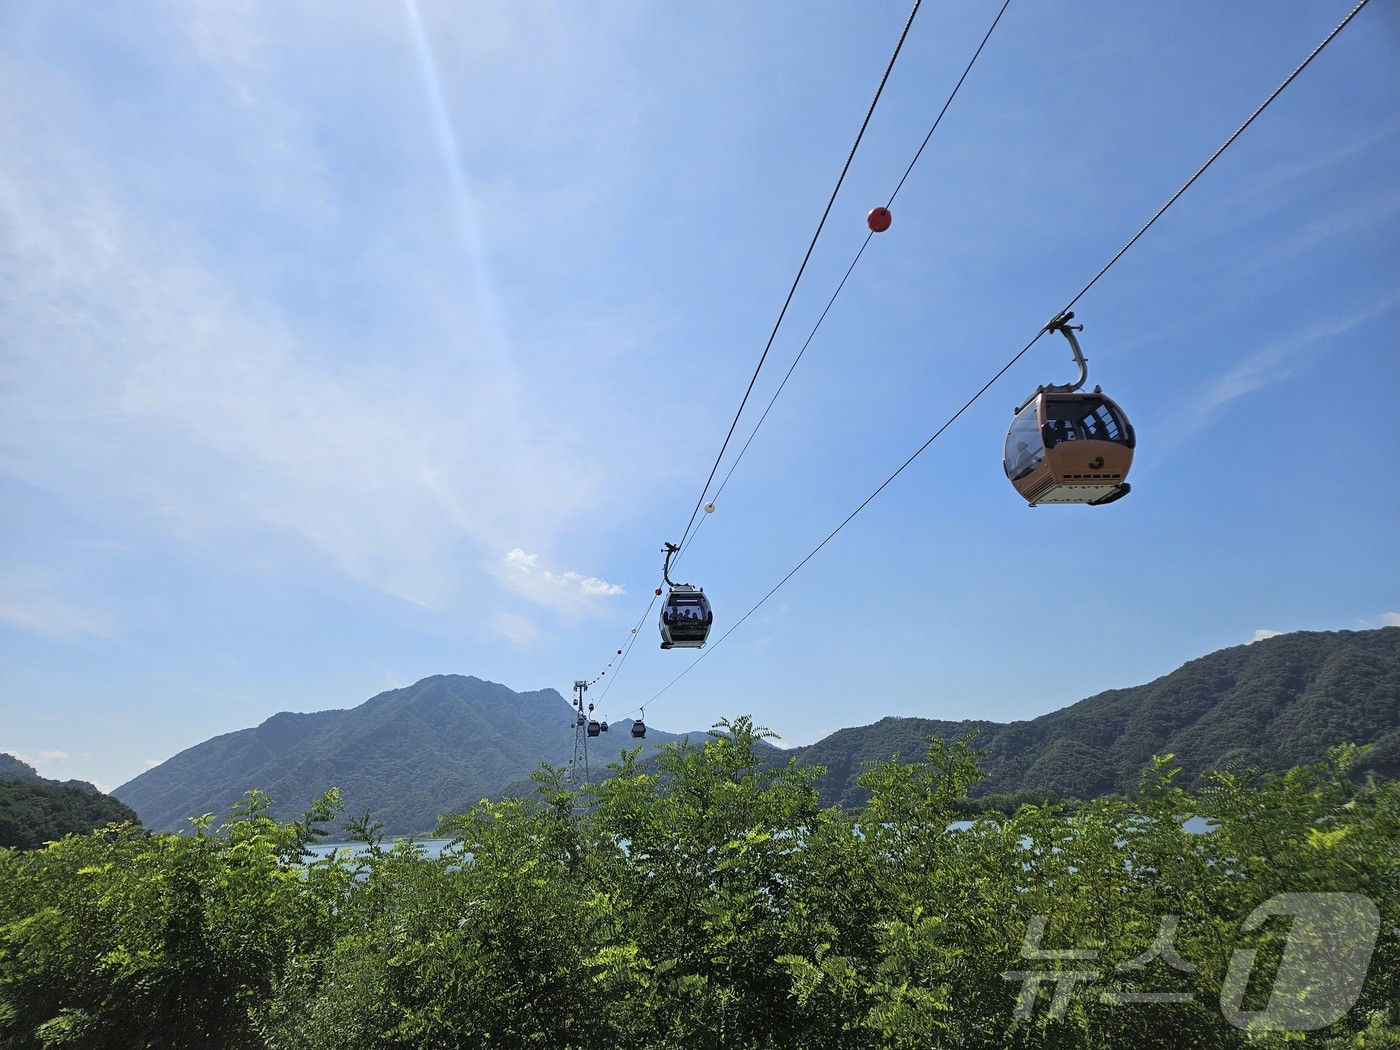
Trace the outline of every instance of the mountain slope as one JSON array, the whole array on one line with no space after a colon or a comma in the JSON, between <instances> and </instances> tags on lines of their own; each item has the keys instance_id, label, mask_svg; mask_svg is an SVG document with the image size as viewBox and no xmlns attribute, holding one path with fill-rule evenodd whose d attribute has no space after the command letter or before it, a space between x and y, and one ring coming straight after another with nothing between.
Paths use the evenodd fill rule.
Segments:
<instances>
[{"instance_id":1,"label":"mountain slope","mask_svg":"<svg viewBox=\"0 0 1400 1050\"><path fill-rule=\"evenodd\" d=\"M773 761L799 760L829 768L819 785L824 803L861 806L867 795L854 781L868 763L900 754L906 761L922 757L929 735L952 741L973 732L987 779L976 786L974 796L1027 792L1041 796L1085 798L1131 790L1153 755L1173 752L1188 785L1202 772L1235 762L1275 771L1318 760L1330 745L1343 742L1375 745L1364 766L1390 778L1400 773L1400 627L1370 631L1291 634L1210 654L1146 685L1108 691L1037 719L1009 723L888 718L869 726L842 730L812 745L774 754ZM217 737L181 753L113 792L155 830L179 829L188 817L210 811L223 816L252 787L275 799L275 816L298 817L327 787L340 787L348 817L370 810L390 834L426 833L443 813L464 811L482 798L529 791L528 776L543 762L563 766L572 754L574 708L554 689L518 694L501 685L456 675L430 677L410 687L381 694L350 710L276 714L257 727ZM595 779L631 741L625 720L590 743L590 766ZM680 737L648 729L648 750Z\"/></svg>"},{"instance_id":2,"label":"mountain slope","mask_svg":"<svg viewBox=\"0 0 1400 1050\"><path fill-rule=\"evenodd\" d=\"M104 794L89 782L73 780L62 782L41 777L35 769L13 755L0 754L0 846L24 849L33 848L71 833L81 834L110 823L137 822L137 814L113 796Z\"/></svg>"},{"instance_id":3,"label":"mountain slope","mask_svg":"<svg viewBox=\"0 0 1400 1050\"><path fill-rule=\"evenodd\" d=\"M0 753L0 781L13 781L53 787L66 787L91 795L103 794L95 785L87 781L73 779L62 781L42 777L35 768L15 755L8 753Z\"/></svg>"},{"instance_id":4,"label":"mountain slope","mask_svg":"<svg viewBox=\"0 0 1400 1050\"><path fill-rule=\"evenodd\" d=\"M825 803L858 806L868 795L854 782L866 763L900 754L905 761L922 756L929 736L951 741L972 733L987 779L976 786L974 796L1021 792L1081 798L1131 790L1153 755L1172 753L1183 770L1182 784L1193 783L1202 771L1237 763L1271 771L1322 759L1328 747L1343 742L1374 745L1361 767L1391 778L1400 773L1400 627L1360 632L1301 632L1212 653L1150 683L1132 688L1111 690L1032 720L1009 723L888 718L870 726L844 730L795 752L802 761L829 767L820 785Z\"/></svg>"},{"instance_id":5,"label":"mountain slope","mask_svg":"<svg viewBox=\"0 0 1400 1050\"><path fill-rule=\"evenodd\" d=\"M465 809L506 782L527 775L543 760L564 761L572 742L571 707L554 689L518 694L499 684L454 675L429 677L407 688L385 692L352 709L274 715L257 727L219 736L189 749L117 788L114 794L140 813L146 826L159 830L179 829L188 817L208 811L223 815L251 788L258 788L274 800L273 814L283 818L301 814L327 787L340 787L348 816L371 810L391 833L420 833L434 827L440 813Z\"/></svg>"},{"instance_id":6,"label":"mountain slope","mask_svg":"<svg viewBox=\"0 0 1400 1050\"><path fill-rule=\"evenodd\" d=\"M219 736L188 749L115 789L114 794L141 814L143 823L154 830L179 830L192 817L209 811L224 817L249 789L257 788L273 800L272 814L283 820L299 816L328 788L340 788L347 818L370 811L390 835L431 832L443 813L463 812L484 797L497 797L509 784L528 790L528 776L543 762L561 766L570 759L574 737L572 705L553 689L522 693L473 677L445 675L427 678L409 687L381 693L353 709L275 714L257 727ZM600 771L619 751L634 744L625 720L591 743L590 758ZM648 728L647 745L655 746L677 737Z\"/></svg>"}]
</instances>

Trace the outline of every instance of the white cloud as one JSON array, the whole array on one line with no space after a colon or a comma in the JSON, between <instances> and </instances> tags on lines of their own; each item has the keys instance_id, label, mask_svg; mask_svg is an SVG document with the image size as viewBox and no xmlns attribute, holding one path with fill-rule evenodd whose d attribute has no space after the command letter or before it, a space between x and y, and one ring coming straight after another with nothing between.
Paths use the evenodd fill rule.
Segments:
<instances>
[{"instance_id":1,"label":"white cloud","mask_svg":"<svg viewBox=\"0 0 1400 1050\"><path fill-rule=\"evenodd\" d=\"M70 759L71 756L66 752L59 750L46 750L40 752L39 757L42 761L48 762L63 761Z\"/></svg>"},{"instance_id":2,"label":"white cloud","mask_svg":"<svg viewBox=\"0 0 1400 1050\"><path fill-rule=\"evenodd\" d=\"M143 762L143 769L151 769L161 765L160 760L148 759Z\"/></svg>"},{"instance_id":3,"label":"white cloud","mask_svg":"<svg viewBox=\"0 0 1400 1050\"><path fill-rule=\"evenodd\" d=\"M1382 614L1381 619L1382 623L1387 626L1400 626L1400 612L1387 612Z\"/></svg>"},{"instance_id":4,"label":"white cloud","mask_svg":"<svg viewBox=\"0 0 1400 1050\"><path fill-rule=\"evenodd\" d=\"M332 27L311 16L284 26L280 8L195 4L154 30L187 39L206 65L191 63L157 106L109 107L98 83L20 56L0 76L7 119L26 148L0 167L0 281L6 288L6 353L0 363L0 473L57 497L145 543L250 562L275 573L289 564L323 564L383 593L438 611L470 603L482 554L522 542L538 548L600 503L626 508L617 485L602 485L613 446L630 446L651 421L636 413L596 412L588 427L575 423L577 404L605 405L611 376L585 367L595 342L617 353L618 325L592 330L560 349L558 333L530 341L520 331L534 324L502 260L522 249L499 229L498 186L472 176L470 158L484 155L479 133L461 138L469 167L447 188L402 9L358 9ZM379 99L349 147L319 103L311 59L340 64L370 52L381 79L365 95ZM47 634L113 633L89 602L42 586L0 599L0 618ZM542 574L540 595L602 598L620 591L593 576ZM485 244L466 252L453 226L463 208L483 217ZM177 119L219 129L192 151L180 127L162 125L163 105ZM465 47L481 28L439 24L427 26ZM100 28L128 47L117 19ZM563 33L555 42L565 56L577 51ZM448 99L474 96L456 84Z\"/></svg>"},{"instance_id":5,"label":"white cloud","mask_svg":"<svg viewBox=\"0 0 1400 1050\"><path fill-rule=\"evenodd\" d=\"M596 599L621 595L627 593L622 585L572 571L557 573L541 566L538 555L530 554L520 548L513 548L491 570L503 586L535 603L566 613L575 614L585 611L596 611L599 607Z\"/></svg>"},{"instance_id":6,"label":"white cloud","mask_svg":"<svg viewBox=\"0 0 1400 1050\"><path fill-rule=\"evenodd\" d=\"M313 118L308 112L266 112L242 86L238 108L204 82L191 106L229 106L207 188L186 169L160 174L170 146L150 124L133 127L132 168L114 172L97 128L97 100L35 74L39 83L3 76L0 86L30 93L14 112L46 112L33 97L52 88L67 107L61 122L24 123L31 168L16 158L0 163L0 226L13 250L0 264L0 279L10 287L7 361L0 366L0 410L7 418L0 458L5 472L114 522L135 523L198 549L237 550L262 564L304 559L307 544L345 575L427 609L451 608L474 591L458 569L523 532L546 541L547 522L567 521L596 497L594 456L577 434L561 439L547 405L534 406L528 442L517 391L530 384L504 324L481 319L496 296L481 266L458 288L462 270L441 252L409 251L391 239L436 220L434 208L420 203L388 230L340 215L349 188L332 182L314 134L292 134ZM0 619L49 634L110 633L105 620L46 586L0 597ZM224 77L270 76L247 31L228 39L210 29L207 9L191 31L206 50L224 40ZM236 225L239 209L273 209L273 224L245 239L210 230L208 217L223 212ZM253 199L216 200L231 189L225 178L282 171L289 182ZM316 305L326 281L357 308L329 319ZM609 583L566 574L551 583L589 595L612 594ZM396 193L429 201L434 195L395 183ZM353 234L364 244L336 244Z\"/></svg>"},{"instance_id":7,"label":"white cloud","mask_svg":"<svg viewBox=\"0 0 1400 1050\"><path fill-rule=\"evenodd\" d=\"M550 583L557 584L567 587L577 586L582 594L592 596L612 596L626 593L623 585L610 583L594 577L582 577L579 573L569 572L557 576L546 571L545 576Z\"/></svg>"},{"instance_id":8,"label":"white cloud","mask_svg":"<svg viewBox=\"0 0 1400 1050\"><path fill-rule=\"evenodd\" d=\"M1256 642L1265 639L1279 636L1285 633L1280 631L1268 629L1257 629L1254 633L1252 641Z\"/></svg>"}]
</instances>

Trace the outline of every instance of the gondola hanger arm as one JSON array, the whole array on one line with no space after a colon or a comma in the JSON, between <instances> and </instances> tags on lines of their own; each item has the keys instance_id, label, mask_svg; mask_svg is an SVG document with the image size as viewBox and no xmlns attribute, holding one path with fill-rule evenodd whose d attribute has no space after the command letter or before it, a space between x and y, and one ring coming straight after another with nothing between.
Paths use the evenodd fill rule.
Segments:
<instances>
[{"instance_id":1,"label":"gondola hanger arm","mask_svg":"<svg viewBox=\"0 0 1400 1050\"><path fill-rule=\"evenodd\" d=\"M664 549L666 556L663 568L663 579L668 587L673 588L677 586L669 577L669 568L672 558L679 550L678 546L667 541L664 541Z\"/></svg>"},{"instance_id":2,"label":"gondola hanger arm","mask_svg":"<svg viewBox=\"0 0 1400 1050\"><path fill-rule=\"evenodd\" d=\"M1083 324L1076 326L1068 323L1075 317L1073 311L1065 311L1045 326L1044 331L1051 332L1060 332L1070 344L1074 360L1079 368L1079 375L1073 383L1065 384L1053 384L1038 386L1033 394L1020 404L1016 409L1017 414L1042 393L1074 393L1083 388L1087 381L1087 361L1074 333L1083 330Z\"/></svg>"}]
</instances>

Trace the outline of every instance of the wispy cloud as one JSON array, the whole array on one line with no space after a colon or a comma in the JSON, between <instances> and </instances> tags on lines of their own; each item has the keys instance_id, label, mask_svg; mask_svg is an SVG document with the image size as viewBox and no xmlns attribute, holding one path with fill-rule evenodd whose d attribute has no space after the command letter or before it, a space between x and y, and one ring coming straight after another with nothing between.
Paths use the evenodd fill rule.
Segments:
<instances>
[{"instance_id":1,"label":"wispy cloud","mask_svg":"<svg viewBox=\"0 0 1400 1050\"><path fill-rule=\"evenodd\" d=\"M1262 640L1282 635L1286 632L1269 629L1257 629L1254 633L1252 641L1256 642Z\"/></svg>"},{"instance_id":2,"label":"wispy cloud","mask_svg":"<svg viewBox=\"0 0 1400 1050\"><path fill-rule=\"evenodd\" d=\"M538 555L530 554L519 548L513 548L491 569L497 579L508 589L535 603L569 614L601 610L598 599L626 594L624 586L573 571L555 572L540 565Z\"/></svg>"},{"instance_id":3,"label":"wispy cloud","mask_svg":"<svg viewBox=\"0 0 1400 1050\"><path fill-rule=\"evenodd\" d=\"M92 608L91 604L73 593L81 586L74 581L29 567L8 566L0 585L0 622L38 634L57 638L81 635L109 637L116 633L116 619Z\"/></svg>"},{"instance_id":4,"label":"wispy cloud","mask_svg":"<svg viewBox=\"0 0 1400 1050\"><path fill-rule=\"evenodd\" d=\"M1319 352L1353 329L1393 309L1400 300L1400 294L1393 294L1345 317L1332 319L1309 327L1289 338L1273 343L1254 353L1209 383L1185 416L1178 437L1197 432L1211 424L1227 406L1238 399L1289 379L1298 363L1310 353Z\"/></svg>"},{"instance_id":5,"label":"wispy cloud","mask_svg":"<svg viewBox=\"0 0 1400 1050\"><path fill-rule=\"evenodd\" d=\"M59 750L47 750L40 752L39 756L40 760L47 762L65 761L70 759L71 756L66 752Z\"/></svg>"},{"instance_id":6,"label":"wispy cloud","mask_svg":"<svg viewBox=\"0 0 1400 1050\"><path fill-rule=\"evenodd\" d=\"M1386 626L1400 626L1400 612L1387 612L1382 614L1381 619L1382 624Z\"/></svg>"},{"instance_id":7,"label":"wispy cloud","mask_svg":"<svg viewBox=\"0 0 1400 1050\"><path fill-rule=\"evenodd\" d=\"M347 159L316 128L315 105L287 83L301 75L287 46L256 31L271 9L220 14L223 5L202 5L163 31L187 36L207 65L181 86L186 112L218 122L208 157L192 157L153 114L131 106L116 129L103 101L35 65L0 75L25 156L0 165L0 278L7 290L7 352L0 364L0 473L186 550L269 567L318 562L371 588L433 610L476 602L481 555L521 541L541 546L602 498L607 442L554 422L580 388L559 393L534 370L554 363L517 341L495 306L489 245L474 242L465 267L460 244L414 245L404 233L436 231L453 204L443 200L441 168L430 163L404 168L392 181L365 167L379 196L361 201L359 184L335 174ZM103 618L43 586L0 599L0 618L45 633L107 632ZM418 76L385 81L406 118L364 128L388 157L408 155L434 136ZM548 605L617 593L591 576L541 573L538 594ZM388 24L403 35L401 73L412 73L412 50L400 11ZM363 43L384 29L378 23L336 28ZM457 205L473 191L464 169L454 169ZM520 420L523 390L533 398L528 436ZM647 420L607 424L641 432Z\"/></svg>"}]
</instances>

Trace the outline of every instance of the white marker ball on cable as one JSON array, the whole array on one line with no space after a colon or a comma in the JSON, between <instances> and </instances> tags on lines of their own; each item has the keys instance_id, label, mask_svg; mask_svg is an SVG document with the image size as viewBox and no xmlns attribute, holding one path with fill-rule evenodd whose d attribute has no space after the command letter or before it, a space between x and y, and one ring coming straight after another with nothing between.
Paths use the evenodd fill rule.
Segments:
<instances>
[{"instance_id":1,"label":"white marker ball on cable","mask_svg":"<svg viewBox=\"0 0 1400 1050\"><path fill-rule=\"evenodd\" d=\"M706 513L713 513L715 510L715 505L713 501L706 503L704 507Z\"/></svg>"}]
</instances>

